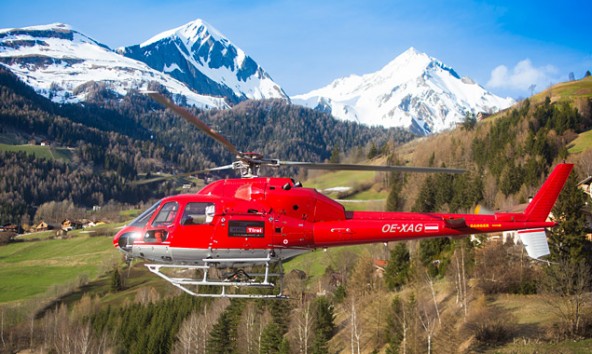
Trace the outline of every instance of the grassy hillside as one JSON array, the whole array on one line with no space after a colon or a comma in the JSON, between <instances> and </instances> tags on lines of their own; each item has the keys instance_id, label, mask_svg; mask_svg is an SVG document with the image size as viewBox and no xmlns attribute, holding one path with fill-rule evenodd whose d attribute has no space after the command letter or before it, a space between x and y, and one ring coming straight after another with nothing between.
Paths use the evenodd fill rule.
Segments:
<instances>
[{"instance_id":1,"label":"grassy hillside","mask_svg":"<svg viewBox=\"0 0 592 354\"><path fill-rule=\"evenodd\" d=\"M569 154L577 154L588 150L592 148L592 130L588 130L590 131L584 132L579 134L577 138L570 143L569 148Z\"/></svg>"},{"instance_id":2,"label":"grassy hillside","mask_svg":"<svg viewBox=\"0 0 592 354\"><path fill-rule=\"evenodd\" d=\"M110 237L91 237L87 235L63 240L52 240L33 242L21 242L9 244L0 248L0 303L24 300L46 293L53 287L56 292L60 286L75 284L94 279L109 269L112 263L117 261L119 256L117 251L112 247Z\"/></svg>"},{"instance_id":3,"label":"grassy hillside","mask_svg":"<svg viewBox=\"0 0 592 354\"><path fill-rule=\"evenodd\" d=\"M339 171L337 172L314 173L314 177L310 178L302 183L305 187L314 188L320 192L334 199L337 199L348 210L384 210L385 202L388 192L384 186L385 173L366 171ZM371 163L377 164L384 164L385 158L372 160Z\"/></svg>"},{"instance_id":4,"label":"grassy hillside","mask_svg":"<svg viewBox=\"0 0 592 354\"><path fill-rule=\"evenodd\" d=\"M585 99L592 98L592 76L581 79L582 80L569 81L557 84L535 95L530 99L534 102L542 102L546 97L550 97L552 101L567 100L572 102L581 99Z\"/></svg>"}]
</instances>

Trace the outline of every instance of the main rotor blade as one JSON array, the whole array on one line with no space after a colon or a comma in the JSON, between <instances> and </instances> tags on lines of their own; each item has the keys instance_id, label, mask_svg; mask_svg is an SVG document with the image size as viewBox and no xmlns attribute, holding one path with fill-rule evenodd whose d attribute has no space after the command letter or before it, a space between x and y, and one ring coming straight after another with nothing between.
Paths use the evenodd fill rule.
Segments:
<instances>
[{"instance_id":1,"label":"main rotor blade","mask_svg":"<svg viewBox=\"0 0 592 354\"><path fill-rule=\"evenodd\" d=\"M163 177L157 177L149 179L136 181L132 182L132 184L137 185L142 185L167 180L190 176L208 172L219 171L228 169L232 169L235 167L232 165L225 165L227 166L222 166L186 173L179 174Z\"/></svg>"},{"instance_id":2,"label":"main rotor blade","mask_svg":"<svg viewBox=\"0 0 592 354\"><path fill-rule=\"evenodd\" d=\"M422 173L446 173L457 174L464 173L466 170L446 168L422 167L398 166L387 165L389 166L369 165L343 164L327 163L296 162L291 161L280 161L278 165L283 165L299 167L311 169L328 170L336 171L341 170L364 171L376 171L393 172L397 171L401 172Z\"/></svg>"},{"instance_id":3,"label":"main rotor blade","mask_svg":"<svg viewBox=\"0 0 592 354\"><path fill-rule=\"evenodd\" d=\"M158 92L152 91L148 91L147 94L152 98L163 105L167 107L176 113L190 123L196 126L207 134L214 139L223 145L232 153L236 156L242 156L242 153L237 150L236 147L222 136L214 131L206 124L189 111L177 105L165 96Z\"/></svg>"}]
</instances>

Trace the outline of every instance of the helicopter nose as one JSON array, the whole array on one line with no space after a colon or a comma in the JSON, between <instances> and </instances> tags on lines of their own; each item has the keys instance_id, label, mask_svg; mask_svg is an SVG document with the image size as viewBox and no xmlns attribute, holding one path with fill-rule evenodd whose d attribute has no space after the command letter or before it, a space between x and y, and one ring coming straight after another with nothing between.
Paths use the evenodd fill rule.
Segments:
<instances>
[{"instance_id":1,"label":"helicopter nose","mask_svg":"<svg viewBox=\"0 0 592 354\"><path fill-rule=\"evenodd\" d=\"M134 240L138 238L140 234L137 232L124 232L124 233L116 235L114 239L114 243L115 247L117 247L122 251L126 253L130 252L132 248Z\"/></svg>"}]
</instances>

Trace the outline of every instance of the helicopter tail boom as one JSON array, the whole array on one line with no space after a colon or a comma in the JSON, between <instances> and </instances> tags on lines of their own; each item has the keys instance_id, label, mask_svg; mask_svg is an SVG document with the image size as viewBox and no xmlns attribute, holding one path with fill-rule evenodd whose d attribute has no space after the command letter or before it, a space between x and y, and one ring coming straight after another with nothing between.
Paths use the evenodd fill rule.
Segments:
<instances>
[{"instance_id":1,"label":"helicopter tail boom","mask_svg":"<svg viewBox=\"0 0 592 354\"><path fill-rule=\"evenodd\" d=\"M415 213L391 212L352 212L348 220L344 221L331 221L316 223L314 233L316 247L330 247L335 246L368 243L397 241L435 237L460 237L473 234L522 230L525 237L530 238L529 243L538 245L542 239L546 243L543 229L557 225L554 221L547 221L548 216L574 165L564 163L557 166L550 175L532 201L523 213L497 213L490 215L459 214Z\"/></svg>"}]
</instances>

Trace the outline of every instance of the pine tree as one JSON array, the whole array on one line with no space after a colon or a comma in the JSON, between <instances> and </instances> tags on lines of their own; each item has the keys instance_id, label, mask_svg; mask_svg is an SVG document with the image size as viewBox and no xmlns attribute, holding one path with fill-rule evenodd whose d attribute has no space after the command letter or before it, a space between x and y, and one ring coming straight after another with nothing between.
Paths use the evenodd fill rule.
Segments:
<instances>
[{"instance_id":1,"label":"pine tree","mask_svg":"<svg viewBox=\"0 0 592 354\"><path fill-rule=\"evenodd\" d=\"M217 322L213 327L207 345L207 352L214 354L226 354L237 353L239 349L237 341L238 336L237 332L238 324L245 303L240 300L233 299L229 305L219 318Z\"/></svg>"},{"instance_id":2,"label":"pine tree","mask_svg":"<svg viewBox=\"0 0 592 354\"><path fill-rule=\"evenodd\" d=\"M278 354L289 354L291 353L290 346L290 342L285 338L284 338L281 343L279 349Z\"/></svg>"},{"instance_id":3,"label":"pine tree","mask_svg":"<svg viewBox=\"0 0 592 354\"><path fill-rule=\"evenodd\" d=\"M390 290L394 290L405 284L408 280L410 268L410 254L405 243L400 241L391 252L389 262L386 268L385 279L387 286Z\"/></svg>"},{"instance_id":4,"label":"pine tree","mask_svg":"<svg viewBox=\"0 0 592 354\"><path fill-rule=\"evenodd\" d=\"M261 349L260 353L265 354L276 354L280 352L280 348L283 338L278 324L272 321L265 327L261 336Z\"/></svg>"},{"instance_id":5,"label":"pine tree","mask_svg":"<svg viewBox=\"0 0 592 354\"><path fill-rule=\"evenodd\" d=\"M333 335L335 328L334 319L333 306L327 298L323 296L316 298L313 304L314 328L315 338L313 342L313 347L312 352L315 354L323 354L328 353L328 342Z\"/></svg>"},{"instance_id":6,"label":"pine tree","mask_svg":"<svg viewBox=\"0 0 592 354\"><path fill-rule=\"evenodd\" d=\"M406 181L404 175L400 172L396 172L394 171L389 173L389 180L390 190L386 202L386 211L396 211L401 210L404 204L404 199L401 195L404 186ZM399 165L400 163L399 159L395 156L391 155L387 160L387 164L392 165Z\"/></svg>"},{"instance_id":7,"label":"pine tree","mask_svg":"<svg viewBox=\"0 0 592 354\"><path fill-rule=\"evenodd\" d=\"M413 211L420 212L436 212L436 199L435 201L436 189L434 183L434 179L432 176L428 176L425 180L422 186L419 194L412 209Z\"/></svg>"},{"instance_id":8,"label":"pine tree","mask_svg":"<svg viewBox=\"0 0 592 354\"><path fill-rule=\"evenodd\" d=\"M475 114L468 111L465 113L465 117L462 124L463 129L467 131L473 130L477 123L477 120Z\"/></svg>"},{"instance_id":9,"label":"pine tree","mask_svg":"<svg viewBox=\"0 0 592 354\"><path fill-rule=\"evenodd\" d=\"M212 329L210 333L210 338L208 341L208 353L219 354L235 353L234 346L237 344L232 341L230 332L232 331L231 326L231 321L229 312L224 312L219 318L217 322Z\"/></svg>"},{"instance_id":10,"label":"pine tree","mask_svg":"<svg viewBox=\"0 0 592 354\"><path fill-rule=\"evenodd\" d=\"M552 211L553 219L560 223L558 226L550 230L550 237L551 257L556 260L570 259L576 261L583 259L590 259L590 243L585 239L586 231L586 224L585 213L582 212L586 206L588 198L584 192L578 188L575 174L572 173L559 196Z\"/></svg>"},{"instance_id":11,"label":"pine tree","mask_svg":"<svg viewBox=\"0 0 592 354\"><path fill-rule=\"evenodd\" d=\"M430 275L434 277L445 274L445 269L450 260L451 252L453 244L449 238L428 238L420 241L419 248L419 254L421 262L427 269Z\"/></svg>"},{"instance_id":12,"label":"pine tree","mask_svg":"<svg viewBox=\"0 0 592 354\"><path fill-rule=\"evenodd\" d=\"M378 150L374 142L372 142L371 145L370 149L367 155L368 160L369 159L372 159L376 157L378 154Z\"/></svg>"},{"instance_id":13,"label":"pine tree","mask_svg":"<svg viewBox=\"0 0 592 354\"><path fill-rule=\"evenodd\" d=\"M110 288L112 292L118 292L122 290L123 290L123 283L122 276L120 271L116 266L112 271Z\"/></svg>"},{"instance_id":14,"label":"pine tree","mask_svg":"<svg viewBox=\"0 0 592 354\"><path fill-rule=\"evenodd\" d=\"M335 145L333 148L329 161L331 163L340 163L340 149L339 145Z\"/></svg>"},{"instance_id":15,"label":"pine tree","mask_svg":"<svg viewBox=\"0 0 592 354\"><path fill-rule=\"evenodd\" d=\"M284 314L290 313L291 309L291 304L287 301L273 301L267 304L270 314L271 313L273 320L278 326L279 333L283 336L288 330L289 322L289 317Z\"/></svg>"}]
</instances>

